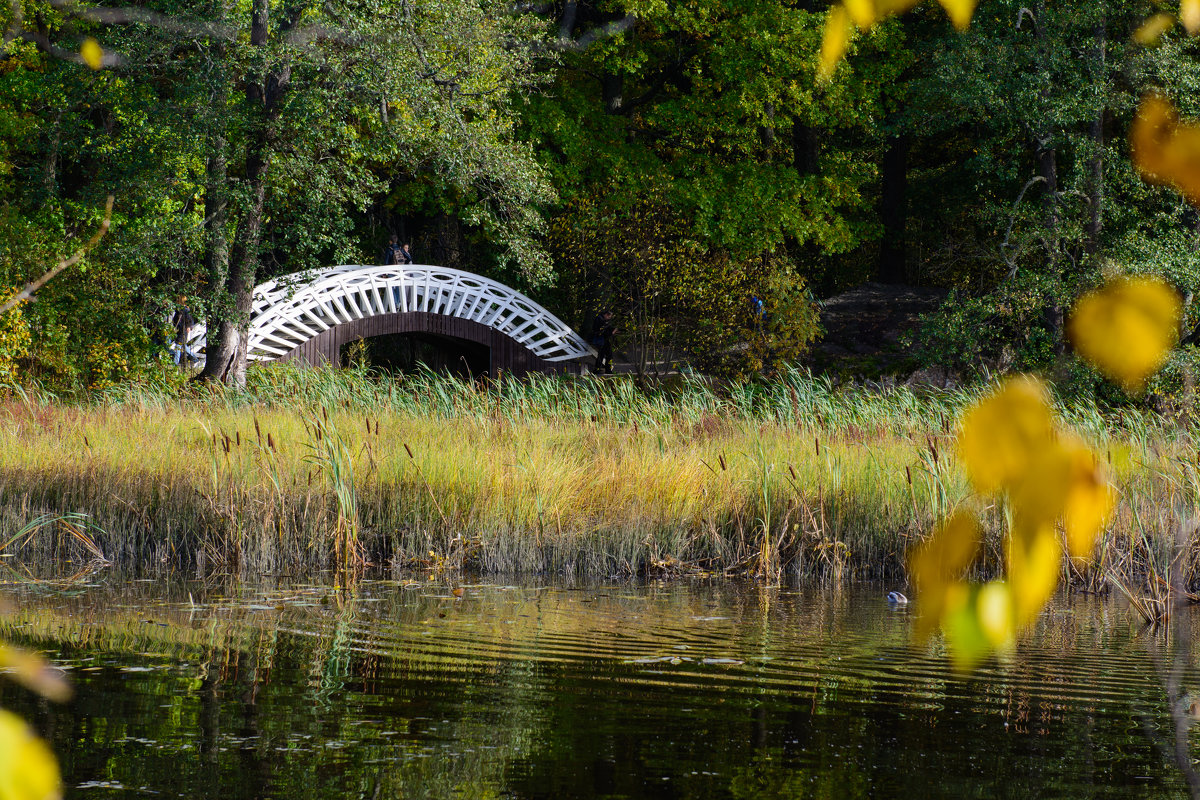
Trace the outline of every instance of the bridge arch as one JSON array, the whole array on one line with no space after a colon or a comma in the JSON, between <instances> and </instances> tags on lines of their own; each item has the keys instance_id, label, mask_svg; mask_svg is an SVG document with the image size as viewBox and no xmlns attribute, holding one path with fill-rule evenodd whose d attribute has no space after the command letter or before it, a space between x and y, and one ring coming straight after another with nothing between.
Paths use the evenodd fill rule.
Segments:
<instances>
[{"instance_id":1,"label":"bridge arch","mask_svg":"<svg viewBox=\"0 0 1200 800\"><path fill-rule=\"evenodd\" d=\"M259 285L254 292L250 325L248 358L255 361L292 360L311 364L338 363L340 346L357 339L397 333L425 333L465 340L488 346L491 357L491 369L520 374L531 372L578 372L577 360L596 353L586 342L557 317L525 295L494 280L460 270L428 265L359 266L341 265L318 271L296 273ZM193 346L204 344L206 331L198 325L191 338Z\"/></svg>"}]
</instances>

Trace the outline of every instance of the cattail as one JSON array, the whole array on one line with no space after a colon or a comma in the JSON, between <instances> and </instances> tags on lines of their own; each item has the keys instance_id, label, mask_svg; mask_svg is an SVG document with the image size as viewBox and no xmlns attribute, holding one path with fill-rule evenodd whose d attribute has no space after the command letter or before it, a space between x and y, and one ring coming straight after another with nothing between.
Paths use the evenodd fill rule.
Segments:
<instances>
[{"instance_id":1,"label":"cattail","mask_svg":"<svg viewBox=\"0 0 1200 800\"><path fill-rule=\"evenodd\" d=\"M261 445L262 441L262 437L259 422L256 415L253 419L254 423L254 427L256 435L257 442Z\"/></svg>"},{"instance_id":2,"label":"cattail","mask_svg":"<svg viewBox=\"0 0 1200 800\"><path fill-rule=\"evenodd\" d=\"M815 453L817 457L820 457L820 446L819 437L814 437L815 449Z\"/></svg>"},{"instance_id":3,"label":"cattail","mask_svg":"<svg viewBox=\"0 0 1200 800\"><path fill-rule=\"evenodd\" d=\"M271 433L268 433L267 438L267 442L268 446L272 451L276 451L276 450Z\"/></svg>"},{"instance_id":4,"label":"cattail","mask_svg":"<svg viewBox=\"0 0 1200 800\"><path fill-rule=\"evenodd\" d=\"M909 466L905 467L906 478L907 484L911 487L912 483L912 479L911 470Z\"/></svg>"},{"instance_id":5,"label":"cattail","mask_svg":"<svg viewBox=\"0 0 1200 800\"><path fill-rule=\"evenodd\" d=\"M239 448L241 446L240 435L240 431L235 431L235 438L236 444Z\"/></svg>"},{"instance_id":6,"label":"cattail","mask_svg":"<svg viewBox=\"0 0 1200 800\"><path fill-rule=\"evenodd\" d=\"M727 471L727 466L726 461L723 453L718 455L718 460L721 467L722 471Z\"/></svg>"},{"instance_id":7,"label":"cattail","mask_svg":"<svg viewBox=\"0 0 1200 800\"><path fill-rule=\"evenodd\" d=\"M793 481L798 481L798 478L793 466L789 462L788 467L789 473Z\"/></svg>"},{"instance_id":8,"label":"cattail","mask_svg":"<svg viewBox=\"0 0 1200 800\"><path fill-rule=\"evenodd\" d=\"M413 452L412 451L407 443L404 443L403 446L411 460L414 458Z\"/></svg>"}]
</instances>

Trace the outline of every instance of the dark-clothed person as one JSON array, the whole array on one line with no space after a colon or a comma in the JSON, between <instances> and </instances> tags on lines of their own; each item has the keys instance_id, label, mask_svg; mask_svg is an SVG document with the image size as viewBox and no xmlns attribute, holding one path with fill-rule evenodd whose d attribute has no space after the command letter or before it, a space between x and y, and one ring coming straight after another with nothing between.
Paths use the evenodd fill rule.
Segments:
<instances>
[{"instance_id":1,"label":"dark-clothed person","mask_svg":"<svg viewBox=\"0 0 1200 800\"><path fill-rule=\"evenodd\" d=\"M615 332L615 327L612 322L614 316L612 310L605 310L596 316L593 322L590 342L597 350L597 357L595 365L596 374L613 374L613 339Z\"/></svg>"}]
</instances>

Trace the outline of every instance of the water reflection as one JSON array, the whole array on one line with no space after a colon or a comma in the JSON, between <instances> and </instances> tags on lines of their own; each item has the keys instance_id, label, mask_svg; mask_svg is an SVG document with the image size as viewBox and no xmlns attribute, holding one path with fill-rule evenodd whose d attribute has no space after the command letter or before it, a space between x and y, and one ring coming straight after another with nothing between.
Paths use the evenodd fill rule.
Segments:
<instances>
[{"instance_id":1,"label":"water reflection","mask_svg":"<svg viewBox=\"0 0 1200 800\"><path fill-rule=\"evenodd\" d=\"M2 701L37 722L59 752L72 796L101 797L148 793L191 798L335 797L474 798L759 798L897 796L994 797L1177 796L1184 788L1144 729L1170 736L1159 683L1137 629L1123 609L1097 600L1066 600L1050 611L1016 656L964 678L951 672L940 653L909 649L910 610L888 606L881 590L791 591L727 584L659 584L588 587L474 585L450 587L418 582L366 581L350 590L288 582L262 587L106 579L65 591L36 586L8 586L4 635L42 650L71 673L79 693L67 707L52 707L6 684Z\"/></svg>"}]
</instances>

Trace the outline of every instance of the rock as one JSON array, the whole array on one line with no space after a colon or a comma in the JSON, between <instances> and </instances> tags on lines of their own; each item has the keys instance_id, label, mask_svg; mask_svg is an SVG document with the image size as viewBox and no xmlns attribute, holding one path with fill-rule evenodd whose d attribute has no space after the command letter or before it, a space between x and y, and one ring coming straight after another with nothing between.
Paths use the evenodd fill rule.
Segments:
<instances>
[{"instance_id":1,"label":"rock","mask_svg":"<svg viewBox=\"0 0 1200 800\"><path fill-rule=\"evenodd\" d=\"M956 388L959 384L957 376L940 366L919 369L912 373L904 383L906 387L915 389L926 388L945 390Z\"/></svg>"}]
</instances>

